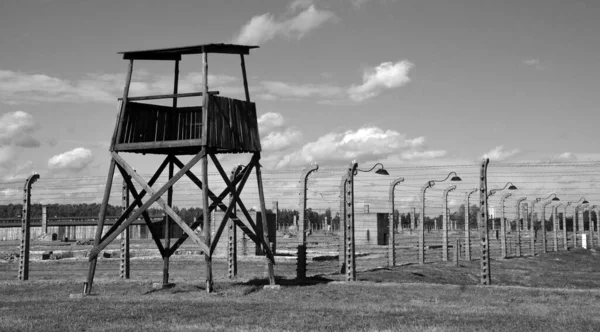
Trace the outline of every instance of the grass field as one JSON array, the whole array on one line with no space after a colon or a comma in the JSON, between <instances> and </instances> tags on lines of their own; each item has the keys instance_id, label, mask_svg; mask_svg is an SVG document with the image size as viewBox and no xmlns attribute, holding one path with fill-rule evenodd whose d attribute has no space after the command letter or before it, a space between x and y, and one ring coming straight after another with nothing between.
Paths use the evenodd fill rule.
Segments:
<instances>
[{"instance_id":1,"label":"grass field","mask_svg":"<svg viewBox=\"0 0 600 332\"><path fill-rule=\"evenodd\" d=\"M281 290L263 289L264 279L257 279L265 269L261 261L245 261L240 263L241 278L231 281L216 275L215 293L207 294L203 288L203 262L197 258L178 258L174 260L173 271L175 284L168 288L158 290L152 289L152 282L161 281L160 262L150 259L133 260L132 280L122 281L114 277L118 260L111 259L99 262L99 266L110 267L98 276L92 296L71 299L70 294L81 294L85 260L71 260L33 263L45 264L29 282L0 281L0 331L196 331L200 330L223 331L424 331L600 331L600 257L595 250L578 249L567 252L550 253L531 257L492 261L492 286L477 286L479 261L463 262L457 267L447 263L434 263L421 266L414 264L363 271L358 274L358 282L346 283L342 274L329 274L311 278L309 282L299 285L291 278L293 264L279 263L277 268Z\"/></svg>"}]
</instances>

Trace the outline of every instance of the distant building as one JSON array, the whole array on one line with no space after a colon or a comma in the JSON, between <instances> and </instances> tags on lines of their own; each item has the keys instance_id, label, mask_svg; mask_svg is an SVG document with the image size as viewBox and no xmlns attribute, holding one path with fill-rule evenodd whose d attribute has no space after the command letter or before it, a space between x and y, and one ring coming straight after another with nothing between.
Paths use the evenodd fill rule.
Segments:
<instances>
[{"instance_id":1,"label":"distant building","mask_svg":"<svg viewBox=\"0 0 600 332\"><path fill-rule=\"evenodd\" d=\"M496 218L495 209L494 207L488 207L488 216L490 219L494 219Z\"/></svg>"}]
</instances>

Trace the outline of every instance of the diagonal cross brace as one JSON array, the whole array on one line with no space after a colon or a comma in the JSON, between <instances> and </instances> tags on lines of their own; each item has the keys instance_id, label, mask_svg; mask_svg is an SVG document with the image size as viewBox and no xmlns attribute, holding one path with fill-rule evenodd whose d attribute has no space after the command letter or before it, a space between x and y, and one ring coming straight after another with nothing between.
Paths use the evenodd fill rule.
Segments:
<instances>
[{"instance_id":1,"label":"diagonal cross brace","mask_svg":"<svg viewBox=\"0 0 600 332\"><path fill-rule=\"evenodd\" d=\"M228 207L221 203L222 199L229 194L229 188L228 188L217 198L209 189L209 197L214 201L209 208L209 213L213 211L216 207L220 207L225 212ZM258 240L257 236L249 229L246 226L240 219L233 215L231 218L249 237L252 240L256 243ZM168 254L172 255L188 237L187 233L184 233L170 249ZM202 186L202 182L189 170L186 174L190 180L196 184L201 190ZM198 220L190 225L190 229L195 230L203 221L203 215ZM173 155L173 163L182 169L183 164ZM241 181L243 177L243 173L237 176L233 183L234 185Z\"/></svg>"},{"instance_id":2,"label":"diagonal cross brace","mask_svg":"<svg viewBox=\"0 0 600 332\"><path fill-rule=\"evenodd\" d=\"M241 222L232 212L236 205L239 200L239 194L243 189L252 169L251 165L244 171L242 179L237 189L227 178L226 184L230 190L232 194L232 199L223 219L214 237L213 241L211 245L211 254L213 253L230 216L232 220L236 221ZM217 167L222 176L223 176L222 168L219 162L213 154L209 154L211 158Z\"/></svg>"},{"instance_id":3,"label":"diagonal cross brace","mask_svg":"<svg viewBox=\"0 0 600 332\"><path fill-rule=\"evenodd\" d=\"M257 227L254 223L243 202L238 198L238 204L241 210L247 219L248 222L253 229L259 240L262 244L266 253L267 257L274 263L274 257L270 247L267 242L262 233L263 232L259 232ZM229 180L227 175L214 155L210 154L210 155L223 179L228 186L229 189L232 185ZM257 155L254 155L249 163L249 169L247 174L249 174L251 170L252 166L259 167ZM264 223L268 222L267 221L267 215L262 216Z\"/></svg>"},{"instance_id":4,"label":"diagonal cross brace","mask_svg":"<svg viewBox=\"0 0 600 332\"><path fill-rule=\"evenodd\" d=\"M141 181L141 184L152 196L138 209L114 232L90 252L89 260L93 259L127 227L135 220L155 202L187 172L192 167L203 157L205 156L205 151L204 149L196 155L162 187L156 192L146 184L128 164L115 152L111 152L112 159L122 166L126 166L127 173L133 177L137 182ZM188 226L183 223L187 229L193 234L191 236L206 253L209 249L198 236L191 231Z\"/></svg>"},{"instance_id":5,"label":"diagonal cross brace","mask_svg":"<svg viewBox=\"0 0 600 332\"><path fill-rule=\"evenodd\" d=\"M171 217L173 221L175 221L184 232L189 235L196 244L198 244L203 251L208 252L209 249L204 242L204 239L200 237L191 229L167 203L167 202L159 196L154 200L160 205L167 215ZM153 195L151 199L156 196L156 192L149 186L146 183L120 156L113 152L117 157L115 160L120 168L124 168L125 171L132 176L135 181L142 186L145 190Z\"/></svg>"},{"instance_id":6,"label":"diagonal cross brace","mask_svg":"<svg viewBox=\"0 0 600 332\"><path fill-rule=\"evenodd\" d=\"M268 257L274 260L274 258L269 246L266 243L263 237L258 235L259 233L256 226L252 220L252 218L245 207L241 199L238 204L252 229L253 230L248 229L237 217L231 219L256 243L261 243L265 246ZM208 190L209 196L213 202L208 210L211 211L214 209L215 205L225 212L227 211L227 206L222 201L230 192L230 188L228 187L217 197L212 191ZM201 190L202 186L202 182L191 172L187 172L186 174L190 180L196 184ZM249 173L256 162L257 163L256 157L253 157L247 167ZM181 168L183 165L175 156L173 159L174 164ZM231 183L223 170L222 176L227 182ZM235 185L244 173L241 173L232 184Z\"/></svg>"},{"instance_id":7,"label":"diagonal cross brace","mask_svg":"<svg viewBox=\"0 0 600 332\"><path fill-rule=\"evenodd\" d=\"M134 194L135 189L132 185L130 180L128 183L133 190L132 192L134 200L127 208L118 219L104 235L99 242L102 242L116 230L133 210L136 206L140 207L142 203L141 199L146 195L146 191L144 190L138 195ZM159 167L148 183L149 186L151 186L155 183L162 172L168 164L169 158L167 157ZM124 178L129 178L129 175L121 172ZM146 219L147 212L142 214ZM158 248L160 249L162 246Z\"/></svg>"},{"instance_id":8,"label":"diagonal cross brace","mask_svg":"<svg viewBox=\"0 0 600 332\"><path fill-rule=\"evenodd\" d=\"M212 212L215 208L219 207L222 211L226 211L227 207L222 201L226 196L230 194L230 190L231 189L227 188L217 197L212 191L208 190L209 196L213 201L209 208L209 212ZM256 235L251 232L234 214L232 219L244 232L248 234L251 239L256 242ZM189 170L186 174L190 180L196 184L202 190L202 182ZM233 182L233 185L236 185L240 182L244 175L244 173L240 173ZM174 164L181 168L184 165L176 158L173 159ZM251 164L247 165L247 169L250 168ZM185 233L183 236L185 237Z\"/></svg>"},{"instance_id":9,"label":"diagonal cross brace","mask_svg":"<svg viewBox=\"0 0 600 332\"><path fill-rule=\"evenodd\" d=\"M160 236L156 232L155 228L152 224L151 220L147 211L143 211L142 215L146 224L159 251L163 258L167 252L163 246L160 240ZM120 167L119 169L124 177L124 178L133 197L136 201L139 208L142 206L141 198L142 198L141 194L138 194L137 191L133 185L129 176L126 176L126 174ZM141 192L145 195L145 190ZM153 185L149 183L150 186Z\"/></svg>"}]
</instances>

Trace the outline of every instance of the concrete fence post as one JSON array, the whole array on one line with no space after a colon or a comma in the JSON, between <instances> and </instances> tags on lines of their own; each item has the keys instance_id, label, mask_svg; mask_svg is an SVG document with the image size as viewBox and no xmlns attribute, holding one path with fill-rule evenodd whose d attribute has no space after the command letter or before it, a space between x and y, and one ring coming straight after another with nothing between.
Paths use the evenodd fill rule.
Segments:
<instances>
[{"instance_id":1,"label":"concrete fence post","mask_svg":"<svg viewBox=\"0 0 600 332\"><path fill-rule=\"evenodd\" d=\"M448 226L449 216L448 209L447 204L448 206L447 198L448 200L448 194L452 191L456 189L456 185L452 185L445 189L442 196L443 207L442 208L443 213L442 230L442 245L443 249L442 254L442 261L448 261Z\"/></svg>"},{"instance_id":2,"label":"concrete fence post","mask_svg":"<svg viewBox=\"0 0 600 332\"><path fill-rule=\"evenodd\" d=\"M404 178L400 177L393 180L390 185L389 192L389 201L390 211L388 219L389 242L388 245L388 266L396 266L395 245L394 218L395 209L394 198L394 190L396 185L404 181ZM401 220L399 220L400 227L401 229Z\"/></svg>"},{"instance_id":3,"label":"concrete fence post","mask_svg":"<svg viewBox=\"0 0 600 332\"><path fill-rule=\"evenodd\" d=\"M21 231L20 252L19 261L18 280L23 281L28 280L29 270L30 244L30 220L31 198L31 187L39 178L39 174L33 174L26 179L24 187L24 197L21 217L22 219Z\"/></svg>"},{"instance_id":4,"label":"concrete fence post","mask_svg":"<svg viewBox=\"0 0 600 332\"><path fill-rule=\"evenodd\" d=\"M305 231L306 223L307 195L307 186L308 176L313 172L318 170L318 166L315 162L303 170L301 177L302 189L300 199L299 219L298 223L297 248L298 255L297 256L297 279L302 280L306 278L306 229Z\"/></svg>"},{"instance_id":5,"label":"concrete fence post","mask_svg":"<svg viewBox=\"0 0 600 332\"><path fill-rule=\"evenodd\" d=\"M515 208L516 210L516 255L517 257L521 257L522 253L521 252L521 227L520 222L521 216L520 218L521 210L521 203L525 201L527 197L521 197L517 199ZM526 223L526 212L522 215L524 215L523 220L523 224Z\"/></svg>"},{"instance_id":6,"label":"concrete fence post","mask_svg":"<svg viewBox=\"0 0 600 332\"><path fill-rule=\"evenodd\" d=\"M42 234L47 236L48 234L47 212L47 207L46 205L42 205L42 217L41 221L42 227L42 231L41 229Z\"/></svg>"},{"instance_id":7,"label":"concrete fence post","mask_svg":"<svg viewBox=\"0 0 600 332\"><path fill-rule=\"evenodd\" d=\"M542 253L547 253L546 228L546 218L545 211L547 206L553 202L549 201L542 204L541 219L541 231Z\"/></svg>"},{"instance_id":8,"label":"concrete fence post","mask_svg":"<svg viewBox=\"0 0 600 332\"><path fill-rule=\"evenodd\" d=\"M501 243L501 258L506 258L507 256L507 241L506 236L507 238L505 223L506 225L505 218L505 201L508 197L512 196L512 193L506 193L501 197L500 201L501 215L500 221Z\"/></svg>"},{"instance_id":9,"label":"concrete fence post","mask_svg":"<svg viewBox=\"0 0 600 332\"><path fill-rule=\"evenodd\" d=\"M556 252L558 251L558 231L559 227L558 212L558 208L560 204L554 207L553 208L553 234L554 238L553 245L553 251Z\"/></svg>"},{"instance_id":10,"label":"concrete fence post","mask_svg":"<svg viewBox=\"0 0 600 332\"><path fill-rule=\"evenodd\" d=\"M470 231L470 206L469 199L472 194L478 191L478 188L475 188L465 194L465 210L464 214L465 240L465 260L470 261L471 259L471 241L470 236L471 238Z\"/></svg>"},{"instance_id":11,"label":"concrete fence post","mask_svg":"<svg viewBox=\"0 0 600 332\"><path fill-rule=\"evenodd\" d=\"M529 211L530 217L530 248L531 256L535 256L535 242L536 238L535 223L535 206L538 201L539 200L534 200L530 202L530 210L532 211Z\"/></svg>"},{"instance_id":12,"label":"concrete fence post","mask_svg":"<svg viewBox=\"0 0 600 332\"><path fill-rule=\"evenodd\" d=\"M238 266L237 233L237 227L231 217L228 221L228 244L227 249L228 271L228 278L232 279L236 277L238 272ZM243 165L235 165L232 170L230 174L230 181L233 183L234 180L243 169ZM232 213L235 214L237 213L237 202L234 203L233 199L233 195L234 194L230 193L229 198L229 204L235 204L232 208ZM267 219L265 216L265 220Z\"/></svg>"},{"instance_id":13,"label":"concrete fence post","mask_svg":"<svg viewBox=\"0 0 600 332\"><path fill-rule=\"evenodd\" d=\"M487 169L489 162L489 158L484 158L481 165L480 172L480 184L479 188L480 198L479 218L480 244L480 251L481 255L480 259L481 273L481 284L486 285L491 284L490 258L489 251L488 220L488 200L487 177Z\"/></svg>"},{"instance_id":14,"label":"concrete fence post","mask_svg":"<svg viewBox=\"0 0 600 332\"><path fill-rule=\"evenodd\" d=\"M458 238L455 239L454 262L454 266L458 266L459 265L460 247L460 239Z\"/></svg>"}]
</instances>

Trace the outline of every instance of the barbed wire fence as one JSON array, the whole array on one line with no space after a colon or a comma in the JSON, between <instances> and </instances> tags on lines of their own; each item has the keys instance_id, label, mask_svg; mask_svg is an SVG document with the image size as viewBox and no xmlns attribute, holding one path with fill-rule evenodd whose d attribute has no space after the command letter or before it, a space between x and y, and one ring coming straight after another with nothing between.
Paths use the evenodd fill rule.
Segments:
<instances>
[{"instance_id":1,"label":"barbed wire fence","mask_svg":"<svg viewBox=\"0 0 600 332\"><path fill-rule=\"evenodd\" d=\"M381 175L374 172L358 172L354 178L354 193L356 268L360 271L389 266L390 260L388 216L393 212L395 265L419 264L419 250L424 251L423 263L453 261L457 250L459 260L479 259L479 232L477 221L479 202L478 193L472 194L466 207L466 196L479 186L479 163L458 165L419 165L386 167L389 175ZM489 197L490 257L494 259L535 254L556 250L581 246L584 236L589 245L597 245L600 241L598 229L598 210L594 206L600 199L600 162L576 161L572 162L491 162L488 169L488 188L498 191ZM343 258L343 213L340 209L341 180L349 168L321 166L317 172L311 173L306 182L307 199L305 216L307 275L341 273ZM263 170L263 183L267 207L274 206L273 202L277 202L277 253L292 258L296 255L299 242L298 219L302 188L301 168L281 170ZM31 198L33 218L40 214L34 210L40 205L53 206L58 210L47 212L50 217L62 217L58 208L61 204L100 204L107 178L100 176L88 177L40 178L34 186ZM174 205L180 209L201 207L202 191L188 179L182 178L174 187ZM23 199L24 179L0 182L0 206L13 205L16 212ZM249 179L241 196L247 207L258 210L259 204L256 180ZM122 196L120 185L114 185L108 203L119 208ZM218 192L226 187L218 178L218 172L208 174L211 190ZM20 232L0 227L0 240L15 240ZM398 176L405 179L394 188L394 212L390 207L390 185ZM295 275L293 264L280 266L278 274ZM422 222L424 232L423 249L419 248L419 228ZM455 171L462 181L450 181L446 176ZM155 186L160 186L168 180L161 176ZM516 190L508 190L507 183L515 184ZM41 233L33 226L32 238ZM423 189L429 181L436 181L433 186ZM114 183L121 183L120 176L115 176ZM548 199L553 192L559 200ZM147 180L150 174L140 174ZM5 209L4 213L15 213Z\"/></svg>"}]
</instances>

